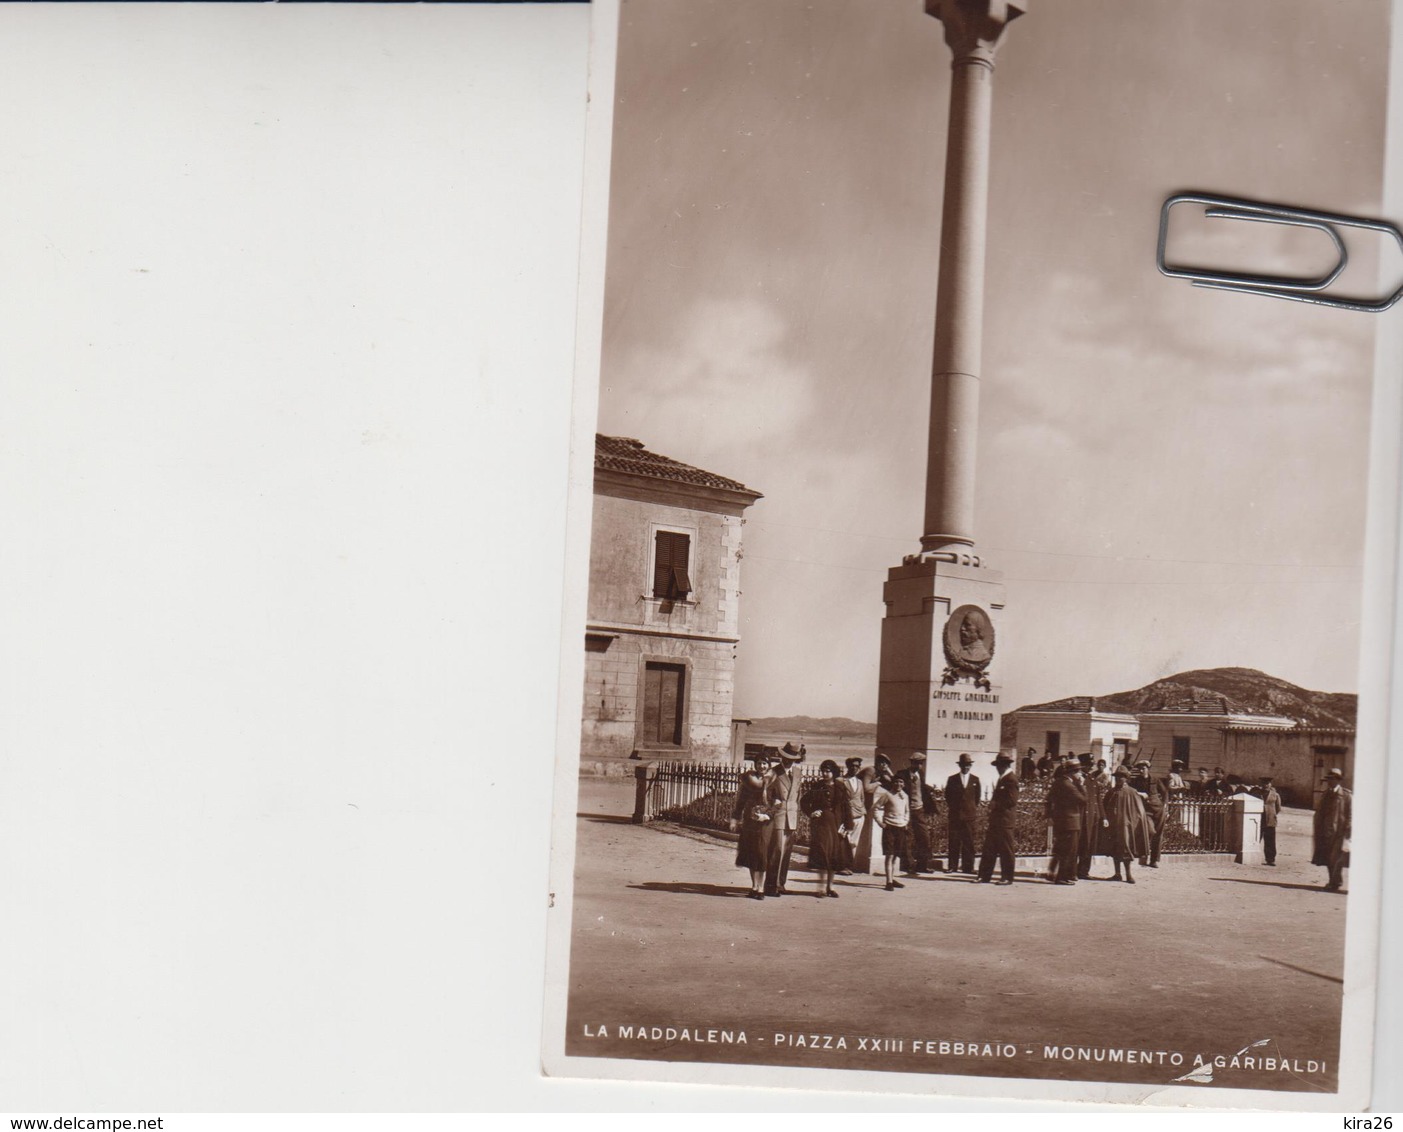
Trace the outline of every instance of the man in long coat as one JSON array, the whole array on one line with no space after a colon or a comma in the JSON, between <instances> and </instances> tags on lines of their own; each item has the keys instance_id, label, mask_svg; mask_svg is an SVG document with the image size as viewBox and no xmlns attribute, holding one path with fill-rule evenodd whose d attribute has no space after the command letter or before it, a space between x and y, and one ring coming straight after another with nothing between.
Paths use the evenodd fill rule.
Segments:
<instances>
[{"instance_id":1,"label":"man in long coat","mask_svg":"<svg viewBox=\"0 0 1403 1132\"><path fill-rule=\"evenodd\" d=\"M960 872L970 874L975 873L975 860L973 828L980 799L981 786L979 778L969 772L974 762L969 754L963 752L958 759L959 771L948 778L944 790L948 823L948 868L950 873Z\"/></svg>"},{"instance_id":2,"label":"man in long coat","mask_svg":"<svg viewBox=\"0 0 1403 1132\"><path fill-rule=\"evenodd\" d=\"M1165 780L1152 777L1150 760L1142 759L1135 764L1135 772L1131 781L1132 786L1140 796L1149 821L1149 839L1148 852L1141 860L1142 865L1158 869L1164 828L1167 818L1167 808L1169 789Z\"/></svg>"},{"instance_id":3,"label":"man in long coat","mask_svg":"<svg viewBox=\"0 0 1403 1132\"><path fill-rule=\"evenodd\" d=\"M1141 796L1130 786L1130 771L1122 765L1115 772L1115 784L1103 799L1103 810L1106 821L1106 846L1115 863L1115 880L1121 880L1122 864L1125 871L1124 881L1135 883L1131 869L1132 860L1145 858L1149 851L1149 821Z\"/></svg>"},{"instance_id":4,"label":"man in long coat","mask_svg":"<svg viewBox=\"0 0 1403 1132\"><path fill-rule=\"evenodd\" d=\"M1352 814L1352 792L1343 787L1343 771L1333 767L1326 775L1326 788L1320 799L1314 817L1314 851L1312 863L1329 869L1326 891L1339 891L1343 883L1343 871L1348 862L1347 842L1351 836Z\"/></svg>"},{"instance_id":5,"label":"man in long coat","mask_svg":"<svg viewBox=\"0 0 1403 1132\"><path fill-rule=\"evenodd\" d=\"M1052 878L1055 883L1063 885L1075 885L1083 819L1086 803L1086 792L1080 784L1080 770L1074 765L1058 768L1047 800L1053 827Z\"/></svg>"}]
</instances>

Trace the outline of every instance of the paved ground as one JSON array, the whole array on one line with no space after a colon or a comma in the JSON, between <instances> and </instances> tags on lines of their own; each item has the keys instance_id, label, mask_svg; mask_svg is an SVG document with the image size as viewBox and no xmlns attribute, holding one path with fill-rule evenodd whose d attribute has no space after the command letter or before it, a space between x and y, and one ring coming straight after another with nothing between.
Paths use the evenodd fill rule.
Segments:
<instances>
[{"instance_id":1,"label":"paved ground","mask_svg":"<svg viewBox=\"0 0 1403 1132\"><path fill-rule=\"evenodd\" d=\"M748 874L733 866L734 847L697 834L631 824L632 783L585 779L581 787L567 1047L570 1054L689 1061L716 1061L1164 1084L1191 1071L1200 1056L1199 1084L1311 1091L1335 1088L1346 900L1320 890L1325 870L1309 866L1309 812L1283 814L1279 867L1243 866L1217 859L1173 858L1157 870L1137 870L1137 886L1098 881L1055 887L1024 873L1012 887L987 886L941 875L909 881L905 890L888 894L876 877L841 878L839 900L817 899L813 874L797 872L784 899L747 900Z\"/></svg>"}]
</instances>

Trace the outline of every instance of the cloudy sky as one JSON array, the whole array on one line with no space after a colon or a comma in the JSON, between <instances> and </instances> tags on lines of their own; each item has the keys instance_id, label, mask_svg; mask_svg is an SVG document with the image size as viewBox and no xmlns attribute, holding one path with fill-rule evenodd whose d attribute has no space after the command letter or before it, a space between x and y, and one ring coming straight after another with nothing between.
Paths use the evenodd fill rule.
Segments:
<instances>
[{"instance_id":1,"label":"cloudy sky","mask_svg":"<svg viewBox=\"0 0 1403 1132\"><path fill-rule=\"evenodd\" d=\"M1008 584L1000 672L1006 705L1127 689L1186 668L1243 664L1322 691L1355 690L1373 329L1370 316L1193 288L1154 269L1158 207L1170 192L1196 188L1347 213L1376 214L1381 186L1388 17L1384 0L1042 0L1008 30L996 72L976 530L978 549ZM875 715L882 581L920 538L949 60L939 24L914 0L623 0L619 50L599 429L743 481L766 495L747 515L737 713ZM1322 235L1198 216L1183 206L1172 231L1176 258L1305 273L1333 261ZM1378 244L1352 240L1349 279L1368 290L1379 271Z\"/></svg>"}]
</instances>

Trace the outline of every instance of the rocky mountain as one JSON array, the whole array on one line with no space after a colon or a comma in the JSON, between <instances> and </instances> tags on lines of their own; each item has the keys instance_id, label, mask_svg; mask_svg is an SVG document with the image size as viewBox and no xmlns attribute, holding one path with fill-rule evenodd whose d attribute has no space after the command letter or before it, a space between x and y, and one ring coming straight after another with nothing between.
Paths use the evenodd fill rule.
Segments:
<instances>
[{"instance_id":1,"label":"rocky mountain","mask_svg":"<svg viewBox=\"0 0 1403 1132\"><path fill-rule=\"evenodd\" d=\"M1081 707L1132 714L1187 705L1204 701L1219 701L1228 712L1289 716L1308 726L1332 728L1355 728L1358 695L1350 693L1329 693L1308 690L1254 669L1231 667L1205 670L1193 670L1166 677L1138 689L1091 697L1069 697L1048 703L1027 705L1017 710L1054 710ZM1003 716L1002 745L1011 746L1015 740L1016 722L1011 711Z\"/></svg>"}]
</instances>

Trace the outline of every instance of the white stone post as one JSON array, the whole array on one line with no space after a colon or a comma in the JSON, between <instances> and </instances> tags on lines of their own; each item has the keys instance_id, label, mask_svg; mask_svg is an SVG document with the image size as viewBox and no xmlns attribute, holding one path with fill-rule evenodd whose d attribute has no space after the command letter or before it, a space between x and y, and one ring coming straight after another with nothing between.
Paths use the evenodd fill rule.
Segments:
<instances>
[{"instance_id":1,"label":"white stone post","mask_svg":"<svg viewBox=\"0 0 1403 1132\"><path fill-rule=\"evenodd\" d=\"M1229 824L1230 843L1234 846L1236 864L1262 864L1264 860L1261 832L1264 805L1260 797L1240 792L1231 798L1232 808Z\"/></svg>"}]
</instances>

